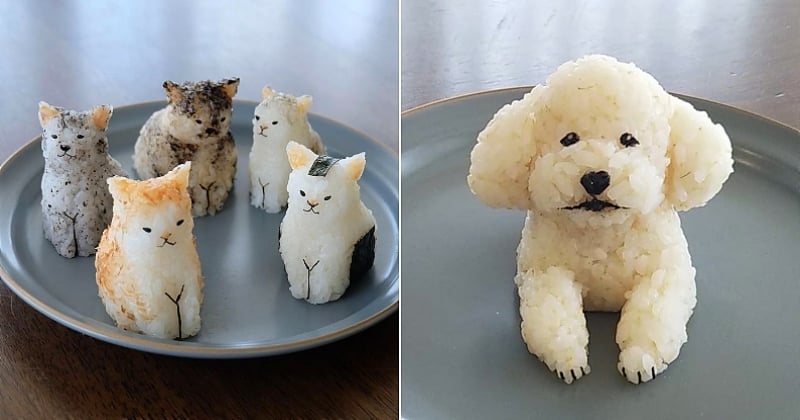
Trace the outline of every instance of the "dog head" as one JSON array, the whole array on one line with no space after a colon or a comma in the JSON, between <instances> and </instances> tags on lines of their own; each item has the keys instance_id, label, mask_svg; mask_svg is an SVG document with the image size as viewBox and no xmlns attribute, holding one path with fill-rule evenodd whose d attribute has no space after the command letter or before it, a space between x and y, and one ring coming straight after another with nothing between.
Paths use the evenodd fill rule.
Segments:
<instances>
[{"instance_id":1,"label":"dog head","mask_svg":"<svg viewBox=\"0 0 800 420\"><path fill-rule=\"evenodd\" d=\"M508 105L499 111L480 135L471 156L472 164L468 180L472 191L490 206L536 210L540 213L565 212L577 219L623 220L632 214L647 214L665 203L681 210L703 204L717 192L731 171L732 162L730 142L722 127L713 124L706 114L695 110L688 104L670 95L649 75L631 64L624 64L606 56L590 56L563 65L549 77L546 84L535 88L521 100Z\"/></svg>"}]
</instances>

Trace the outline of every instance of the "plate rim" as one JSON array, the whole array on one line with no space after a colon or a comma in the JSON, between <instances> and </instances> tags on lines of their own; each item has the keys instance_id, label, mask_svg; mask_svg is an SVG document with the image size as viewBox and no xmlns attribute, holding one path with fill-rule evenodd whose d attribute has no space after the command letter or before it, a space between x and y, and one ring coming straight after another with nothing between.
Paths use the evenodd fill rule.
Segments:
<instances>
[{"instance_id":1,"label":"plate rim","mask_svg":"<svg viewBox=\"0 0 800 420\"><path fill-rule=\"evenodd\" d=\"M521 85L501 87L470 92L442 98L417 105L407 109L401 112L401 120L412 116L422 111L426 111L434 107L471 98L476 96L520 90L530 90L539 84L535 85ZM777 126L790 131L796 135L800 136L800 129L767 116L718 101L673 91L667 90L668 94L679 97L712 104L719 107L725 108L731 112L745 115L750 118L755 118L769 124ZM401 146L402 144L402 129L401 131Z\"/></svg>"},{"instance_id":2,"label":"plate rim","mask_svg":"<svg viewBox=\"0 0 800 420\"><path fill-rule=\"evenodd\" d=\"M368 317L339 329L314 337L305 338L286 343L247 346L186 346L175 340L161 340L139 334L129 333L114 326L105 331L55 308L39 299L23 287L13 278L0 259L0 279L14 294L39 313L77 333L90 336L98 340L119 346L149 353L190 358L241 358L273 356L324 345L345 338L369 328L399 310L400 288L400 265L398 256L397 294L391 299L392 303L382 308ZM314 118L324 120L329 124L339 126L357 134L385 151L398 162L397 174L398 178L398 238L400 234L400 200L399 152L359 130L336 120L309 111ZM0 164L0 180L16 159L40 142L42 135L37 135L18 148L4 161ZM167 104L165 100L156 100L133 103L113 108L117 112L137 108L156 106ZM249 106L256 106L260 103L252 100L234 99L232 105Z\"/></svg>"}]
</instances>

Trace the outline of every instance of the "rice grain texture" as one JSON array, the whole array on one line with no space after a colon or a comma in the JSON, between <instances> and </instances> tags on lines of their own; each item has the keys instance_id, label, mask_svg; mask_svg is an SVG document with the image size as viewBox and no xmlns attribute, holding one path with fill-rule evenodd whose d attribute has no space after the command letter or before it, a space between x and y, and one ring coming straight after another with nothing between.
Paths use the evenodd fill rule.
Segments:
<instances>
[{"instance_id":1,"label":"rice grain texture","mask_svg":"<svg viewBox=\"0 0 800 420\"><path fill-rule=\"evenodd\" d=\"M718 192L733 170L731 143L723 127L712 122L708 115L666 92L653 77L636 67L598 54L562 64L543 84L521 98L501 108L480 134L472 152L468 183L473 193L488 206L528 211L517 253L516 284L519 292L522 336L530 351L568 384L589 373L588 340L584 311L621 311L616 337L620 350L618 370L631 383L648 382L675 360L687 339L686 326L696 304L695 272L677 212L704 205Z\"/></svg>"}]
</instances>

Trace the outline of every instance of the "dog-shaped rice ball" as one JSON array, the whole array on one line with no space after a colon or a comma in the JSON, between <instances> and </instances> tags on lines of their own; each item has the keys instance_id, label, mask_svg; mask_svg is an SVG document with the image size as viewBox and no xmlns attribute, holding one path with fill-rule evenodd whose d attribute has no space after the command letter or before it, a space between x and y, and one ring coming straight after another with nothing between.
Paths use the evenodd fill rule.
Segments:
<instances>
[{"instance_id":1,"label":"dog-shaped rice ball","mask_svg":"<svg viewBox=\"0 0 800 420\"><path fill-rule=\"evenodd\" d=\"M618 370L629 382L640 383L653 379L675 360L687 339L686 326L696 304L695 272L677 212L701 206L714 196L731 173L733 164L730 140L722 127L686 102L667 93L653 77L631 64L623 64L610 57L596 55L563 64L542 84L520 99L501 108L480 134L472 153L468 182L472 192L486 204L495 207L528 210L517 254L517 274L515 280L519 292L522 336L530 351L568 384L590 372L587 353L588 333L583 311L622 311L615 339L620 348Z\"/></svg>"}]
</instances>

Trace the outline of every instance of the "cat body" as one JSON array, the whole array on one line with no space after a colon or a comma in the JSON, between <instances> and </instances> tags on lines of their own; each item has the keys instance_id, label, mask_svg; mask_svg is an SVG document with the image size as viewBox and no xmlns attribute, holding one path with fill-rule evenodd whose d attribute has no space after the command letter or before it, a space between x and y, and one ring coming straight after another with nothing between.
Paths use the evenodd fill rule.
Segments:
<instances>
[{"instance_id":1,"label":"cat body","mask_svg":"<svg viewBox=\"0 0 800 420\"><path fill-rule=\"evenodd\" d=\"M201 266L192 231L191 201L187 189L192 163L188 162L177 167L163 176L143 181L134 181L120 176L107 180L114 200L114 216L100 243L95 263L99 294L107 311L119 328L161 338L184 338L198 334L201 326L200 309L203 298L202 292L203 284Z\"/></svg>"},{"instance_id":2,"label":"cat body","mask_svg":"<svg viewBox=\"0 0 800 420\"><path fill-rule=\"evenodd\" d=\"M287 183L291 169L286 156L286 146L290 140L308 147L317 154L324 154L324 149L319 136L308 122L307 113L312 101L310 96L295 97L273 91L270 87L265 87L262 91L263 101L255 108L253 122L253 144L249 157L250 191L251 204L270 213L280 212L288 203Z\"/></svg>"},{"instance_id":3,"label":"cat body","mask_svg":"<svg viewBox=\"0 0 800 420\"><path fill-rule=\"evenodd\" d=\"M39 108L39 118L42 129L42 149L45 162L41 183L42 199L42 224L45 237L60 255L68 258L93 255L103 231L112 219L112 199L106 183L107 178L124 174L121 165L108 154L108 140L105 133L112 111L112 107L103 105L86 112L68 111L40 101Z\"/></svg>"},{"instance_id":4,"label":"cat body","mask_svg":"<svg viewBox=\"0 0 800 420\"><path fill-rule=\"evenodd\" d=\"M169 81L163 83L169 100L167 106L153 114L143 126L135 145L134 162L135 169L141 178L148 179L163 175L181 163L192 161L192 169L188 187L192 200L192 212L194 216L213 215L221 211L233 185L237 161L237 153L233 136L229 130L232 117L232 99L238 89L239 79L228 79L218 82L204 81L179 85Z\"/></svg>"},{"instance_id":5,"label":"cat body","mask_svg":"<svg viewBox=\"0 0 800 420\"><path fill-rule=\"evenodd\" d=\"M340 299L352 280L366 273L373 266L375 241L375 219L371 212L360 199L360 190L357 182L363 172L366 161L363 153L340 160L318 155L298 143L290 142L287 146L288 159L292 168L287 187L289 194L287 212L281 224L280 251L285 267L293 297L317 304Z\"/></svg>"}]
</instances>

